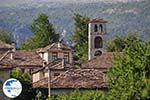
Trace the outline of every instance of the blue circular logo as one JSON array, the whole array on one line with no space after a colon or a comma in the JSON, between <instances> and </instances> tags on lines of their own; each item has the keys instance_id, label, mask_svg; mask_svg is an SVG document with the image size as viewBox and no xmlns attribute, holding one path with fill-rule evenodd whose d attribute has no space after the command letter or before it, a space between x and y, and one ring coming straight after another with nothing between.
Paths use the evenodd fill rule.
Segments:
<instances>
[{"instance_id":1,"label":"blue circular logo","mask_svg":"<svg viewBox=\"0 0 150 100\"><path fill-rule=\"evenodd\" d=\"M19 81L19 80L12 78L7 80L6 80L3 85L3 91L6 96L10 98L15 98L20 95L20 94L22 90L22 86L20 82Z\"/></svg>"}]
</instances>

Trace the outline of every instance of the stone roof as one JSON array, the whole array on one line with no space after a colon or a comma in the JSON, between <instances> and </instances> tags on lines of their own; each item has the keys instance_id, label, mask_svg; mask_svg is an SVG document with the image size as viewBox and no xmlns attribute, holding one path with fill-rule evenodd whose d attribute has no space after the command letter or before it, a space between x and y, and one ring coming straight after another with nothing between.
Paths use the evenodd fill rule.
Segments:
<instances>
[{"instance_id":1,"label":"stone roof","mask_svg":"<svg viewBox=\"0 0 150 100\"><path fill-rule=\"evenodd\" d=\"M0 40L0 59L4 57L2 56L5 56L8 51L13 49L13 46L4 42Z\"/></svg>"},{"instance_id":2,"label":"stone roof","mask_svg":"<svg viewBox=\"0 0 150 100\"><path fill-rule=\"evenodd\" d=\"M71 69L61 74L57 77L56 78L51 80L51 88L73 88L80 89L78 88L90 89L94 89L107 88L104 75L101 71L94 69ZM48 83L48 78L46 78L48 77L44 78L34 83L33 82L33 87L47 87Z\"/></svg>"},{"instance_id":3,"label":"stone roof","mask_svg":"<svg viewBox=\"0 0 150 100\"><path fill-rule=\"evenodd\" d=\"M53 61L47 65L45 66L48 67L51 69L63 69L64 68L63 63L64 63L62 59L57 59Z\"/></svg>"},{"instance_id":4,"label":"stone roof","mask_svg":"<svg viewBox=\"0 0 150 100\"><path fill-rule=\"evenodd\" d=\"M104 80L104 75L101 71L94 69L71 69L73 70L69 70L57 77L56 79L52 80L52 87L55 88L90 88L94 89L99 88L105 88L106 86L106 82Z\"/></svg>"},{"instance_id":5,"label":"stone roof","mask_svg":"<svg viewBox=\"0 0 150 100\"><path fill-rule=\"evenodd\" d=\"M71 51L72 49L66 45L67 44L60 42L56 42L58 43L54 43L52 44L47 46L47 47L39 49L36 51L39 52L52 51L58 51L67 50Z\"/></svg>"},{"instance_id":6,"label":"stone roof","mask_svg":"<svg viewBox=\"0 0 150 100\"><path fill-rule=\"evenodd\" d=\"M27 67L32 67L36 66L34 67L38 66L36 67L41 66L43 66L43 62L42 58L36 53L37 52L31 51L18 50L14 52L11 51L7 52L8 53L4 55L3 58L0 59L0 65L8 67L8 66L17 67L22 67L20 66L24 67L22 66ZM12 60L11 57L11 53L12 55Z\"/></svg>"},{"instance_id":7,"label":"stone roof","mask_svg":"<svg viewBox=\"0 0 150 100\"><path fill-rule=\"evenodd\" d=\"M107 69L111 67L113 63L113 56L116 55L120 55L123 53L111 52L105 52L107 53L102 53L102 55L100 56L98 56L86 62L81 65L81 68L88 69Z\"/></svg>"},{"instance_id":8,"label":"stone roof","mask_svg":"<svg viewBox=\"0 0 150 100\"><path fill-rule=\"evenodd\" d=\"M8 50L4 51L6 50L0 50L0 60L3 59L4 56L8 54L7 53L10 51Z\"/></svg>"},{"instance_id":9,"label":"stone roof","mask_svg":"<svg viewBox=\"0 0 150 100\"><path fill-rule=\"evenodd\" d=\"M37 69L33 71L32 70L32 74L36 73L40 71L46 70L47 68L47 67L51 69L52 70L57 70L61 69L59 70L64 69L64 66L62 64L62 59L57 59L53 61L48 64L45 64L45 66Z\"/></svg>"},{"instance_id":10,"label":"stone roof","mask_svg":"<svg viewBox=\"0 0 150 100\"><path fill-rule=\"evenodd\" d=\"M0 49L12 49L13 47L13 46L4 42L0 40Z\"/></svg>"},{"instance_id":11,"label":"stone roof","mask_svg":"<svg viewBox=\"0 0 150 100\"><path fill-rule=\"evenodd\" d=\"M70 64L65 64L64 60L59 58L57 59L52 61L44 66L44 67L36 69L37 70L32 71L32 74L45 70L48 70L47 67L50 68L51 72L53 70L64 70L71 69L75 69L77 68Z\"/></svg>"},{"instance_id":12,"label":"stone roof","mask_svg":"<svg viewBox=\"0 0 150 100\"><path fill-rule=\"evenodd\" d=\"M106 23L108 22L101 18L95 18L91 20L90 19L90 23Z\"/></svg>"}]
</instances>

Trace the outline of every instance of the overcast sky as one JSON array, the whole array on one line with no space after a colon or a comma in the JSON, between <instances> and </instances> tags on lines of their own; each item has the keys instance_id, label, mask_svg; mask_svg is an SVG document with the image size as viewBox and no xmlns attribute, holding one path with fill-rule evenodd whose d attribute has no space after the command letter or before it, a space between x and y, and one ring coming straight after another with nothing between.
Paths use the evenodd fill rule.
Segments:
<instances>
[{"instance_id":1,"label":"overcast sky","mask_svg":"<svg viewBox=\"0 0 150 100\"><path fill-rule=\"evenodd\" d=\"M44 2L62 2L66 3L75 2L92 2L99 1L112 2L110 3L118 1L122 2L126 2L130 0L0 0L0 6L6 6L10 5L8 6L22 4L27 3L31 3ZM137 1L143 1L141 0L136 0ZM132 0L132 1L136 1L134 0Z\"/></svg>"}]
</instances>

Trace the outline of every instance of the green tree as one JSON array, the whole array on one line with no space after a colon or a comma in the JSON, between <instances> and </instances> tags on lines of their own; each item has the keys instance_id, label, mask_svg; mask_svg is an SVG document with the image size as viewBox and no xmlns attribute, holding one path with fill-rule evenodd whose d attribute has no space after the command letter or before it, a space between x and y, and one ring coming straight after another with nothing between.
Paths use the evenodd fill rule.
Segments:
<instances>
[{"instance_id":1,"label":"green tree","mask_svg":"<svg viewBox=\"0 0 150 100\"><path fill-rule=\"evenodd\" d=\"M125 46L128 42L128 39L132 40L130 39L134 40L138 40L139 38L138 34L134 32L129 32L127 35L123 36L116 36L112 38L112 39L107 42L107 50L110 52L114 52L114 51L118 52L122 52L125 47Z\"/></svg>"},{"instance_id":2,"label":"green tree","mask_svg":"<svg viewBox=\"0 0 150 100\"><path fill-rule=\"evenodd\" d=\"M123 49L124 53L122 56L115 56L114 58L114 62L113 67L109 70L107 74L108 78L109 86L110 90L109 94L110 100L146 100L150 99L150 42L143 42L139 39L127 38L129 39L125 40L129 42L126 42L124 50Z\"/></svg>"},{"instance_id":3,"label":"green tree","mask_svg":"<svg viewBox=\"0 0 150 100\"><path fill-rule=\"evenodd\" d=\"M46 88L37 88L36 91L36 100L46 100L47 96L48 93L46 92L48 92Z\"/></svg>"},{"instance_id":4,"label":"green tree","mask_svg":"<svg viewBox=\"0 0 150 100\"><path fill-rule=\"evenodd\" d=\"M10 37L12 37L10 33L2 29L0 29L0 40L4 42L9 43L9 44L12 43L13 39Z\"/></svg>"},{"instance_id":5,"label":"green tree","mask_svg":"<svg viewBox=\"0 0 150 100\"><path fill-rule=\"evenodd\" d=\"M103 93L103 92L96 90L98 91L91 91L93 90L89 91L82 91L76 90L74 91L69 94L65 95L61 95L57 97L53 97L50 99L48 100L106 100L106 98L104 94Z\"/></svg>"},{"instance_id":6,"label":"green tree","mask_svg":"<svg viewBox=\"0 0 150 100\"><path fill-rule=\"evenodd\" d=\"M22 71L18 68L16 68L12 70L11 73L11 78L13 78L17 79L21 82L22 86L22 91L20 95L16 98L13 100L30 100L35 97L34 90L32 88L31 76L29 75L28 71L25 71L23 74Z\"/></svg>"},{"instance_id":7,"label":"green tree","mask_svg":"<svg viewBox=\"0 0 150 100\"><path fill-rule=\"evenodd\" d=\"M88 56L88 23L90 19L88 17L80 15L81 14L75 14L73 17L73 18L75 22L74 21L75 28L74 35L72 37L74 45L74 57L76 61L80 61L79 63L83 62L83 61L87 60Z\"/></svg>"},{"instance_id":8,"label":"green tree","mask_svg":"<svg viewBox=\"0 0 150 100\"><path fill-rule=\"evenodd\" d=\"M59 37L59 34L56 33L54 28L52 24L49 22L48 17L46 14L40 14L37 19L33 20L33 22L31 26L31 30L33 34L30 38L25 41L21 46L22 49L25 49L30 50L39 48L44 47L51 43L58 41Z\"/></svg>"}]
</instances>

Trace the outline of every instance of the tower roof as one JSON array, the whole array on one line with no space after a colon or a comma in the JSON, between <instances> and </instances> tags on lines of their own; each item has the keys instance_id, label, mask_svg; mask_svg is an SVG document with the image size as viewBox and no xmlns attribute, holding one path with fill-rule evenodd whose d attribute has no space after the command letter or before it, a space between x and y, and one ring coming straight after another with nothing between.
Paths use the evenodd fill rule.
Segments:
<instances>
[{"instance_id":1,"label":"tower roof","mask_svg":"<svg viewBox=\"0 0 150 100\"><path fill-rule=\"evenodd\" d=\"M108 22L103 19L98 17L99 18L95 18L89 21L91 22L88 23L106 23Z\"/></svg>"}]
</instances>

